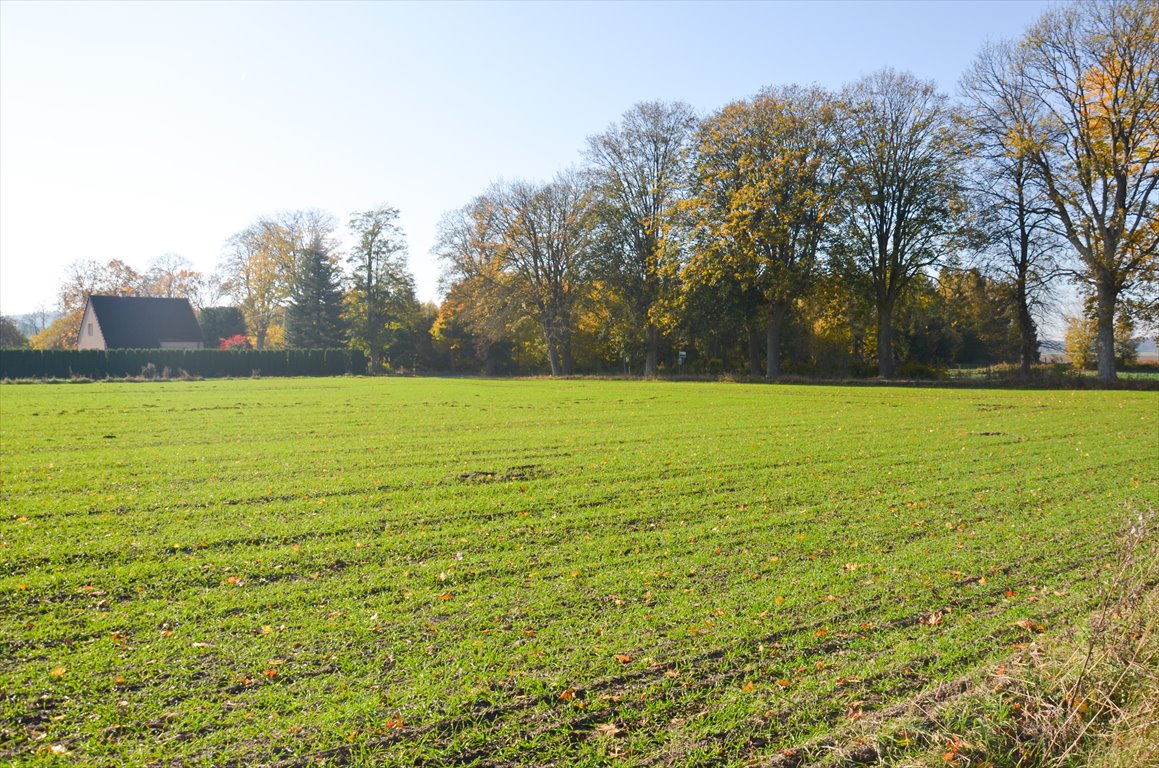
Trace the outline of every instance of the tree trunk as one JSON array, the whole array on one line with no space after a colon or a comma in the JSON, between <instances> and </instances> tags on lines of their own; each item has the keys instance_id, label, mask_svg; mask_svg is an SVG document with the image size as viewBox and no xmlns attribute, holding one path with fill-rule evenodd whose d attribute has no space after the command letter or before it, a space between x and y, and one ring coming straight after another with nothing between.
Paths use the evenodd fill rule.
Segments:
<instances>
[{"instance_id":1,"label":"tree trunk","mask_svg":"<svg viewBox=\"0 0 1159 768\"><path fill-rule=\"evenodd\" d=\"M1027 284L1030 262L1031 236L1027 221L1027 207L1024 187L1021 180L1025 178L1024 159L1019 158L1016 169L1018 179L1017 218L1019 229L1019 252L1016 267L1016 294L1020 341L1020 357L1022 376L1029 377L1032 365L1039 360L1037 330L1030 311Z\"/></svg>"},{"instance_id":2,"label":"tree trunk","mask_svg":"<svg viewBox=\"0 0 1159 768\"><path fill-rule=\"evenodd\" d=\"M484 374L489 377L494 376L497 370L496 349L496 344L490 343L486 345L484 352Z\"/></svg>"},{"instance_id":3,"label":"tree trunk","mask_svg":"<svg viewBox=\"0 0 1159 768\"><path fill-rule=\"evenodd\" d=\"M1028 305L1025 278L1020 278L1017 285L1017 307L1020 339L1020 354L1021 370L1024 377L1028 377L1031 372L1032 365L1038 361L1039 357L1038 349L1037 330Z\"/></svg>"},{"instance_id":4,"label":"tree trunk","mask_svg":"<svg viewBox=\"0 0 1159 768\"><path fill-rule=\"evenodd\" d=\"M766 378L771 380L779 377L780 373L779 359L780 355L780 342L785 319L787 314L788 306L783 302L778 302L771 305L767 329L766 370Z\"/></svg>"},{"instance_id":5,"label":"tree trunk","mask_svg":"<svg viewBox=\"0 0 1159 768\"><path fill-rule=\"evenodd\" d=\"M559 342L559 351L562 375L569 376L573 373L573 363L571 337L570 322L563 325L561 332L561 338Z\"/></svg>"},{"instance_id":6,"label":"tree trunk","mask_svg":"<svg viewBox=\"0 0 1159 768\"><path fill-rule=\"evenodd\" d=\"M555 349L555 342L551 341L547 341L547 361L552 367L552 375L555 376L560 375L560 351Z\"/></svg>"},{"instance_id":7,"label":"tree trunk","mask_svg":"<svg viewBox=\"0 0 1159 768\"><path fill-rule=\"evenodd\" d=\"M760 339L759 328L754 321L748 327L748 348L749 372L753 377L761 375L760 354Z\"/></svg>"},{"instance_id":8,"label":"tree trunk","mask_svg":"<svg viewBox=\"0 0 1159 768\"><path fill-rule=\"evenodd\" d=\"M879 377L885 379L894 378L895 368L892 350L892 339L893 335L892 320L892 303L878 307L877 336L877 350Z\"/></svg>"},{"instance_id":9,"label":"tree trunk","mask_svg":"<svg viewBox=\"0 0 1159 768\"><path fill-rule=\"evenodd\" d=\"M553 334L547 333L545 336L552 378L561 375L561 367L558 348L555 340Z\"/></svg>"},{"instance_id":10,"label":"tree trunk","mask_svg":"<svg viewBox=\"0 0 1159 768\"><path fill-rule=\"evenodd\" d=\"M648 378L655 377L658 372L658 360L659 330L649 321L645 329L646 339L646 358L644 371L643 375Z\"/></svg>"},{"instance_id":11,"label":"tree trunk","mask_svg":"<svg viewBox=\"0 0 1159 768\"><path fill-rule=\"evenodd\" d=\"M1114 338L1114 317L1117 295L1113 288L1100 283L1098 287L1097 304L1097 334L1096 347L1097 351L1098 381L1109 382L1116 380Z\"/></svg>"}]
</instances>

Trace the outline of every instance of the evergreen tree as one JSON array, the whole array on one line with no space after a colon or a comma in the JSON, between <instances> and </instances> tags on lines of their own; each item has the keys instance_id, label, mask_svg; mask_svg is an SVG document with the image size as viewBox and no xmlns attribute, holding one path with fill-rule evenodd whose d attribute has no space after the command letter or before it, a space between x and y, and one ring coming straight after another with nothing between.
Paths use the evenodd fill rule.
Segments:
<instances>
[{"instance_id":1,"label":"evergreen tree","mask_svg":"<svg viewBox=\"0 0 1159 768\"><path fill-rule=\"evenodd\" d=\"M201 327L206 347L211 348L217 348L221 340L237 336L247 336L247 328L243 312L240 308L229 306L203 307L198 314L199 323Z\"/></svg>"},{"instance_id":2,"label":"evergreen tree","mask_svg":"<svg viewBox=\"0 0 1159 768\"><path fill-rule=\"evenodd\" d=\"M301 248L296 259L297 263L289 301L285 314L287 346L291 348L335 348L343 345L342 299L341 276L330 246L324 237L318 236Z\"/></svg>"}]
</instances>

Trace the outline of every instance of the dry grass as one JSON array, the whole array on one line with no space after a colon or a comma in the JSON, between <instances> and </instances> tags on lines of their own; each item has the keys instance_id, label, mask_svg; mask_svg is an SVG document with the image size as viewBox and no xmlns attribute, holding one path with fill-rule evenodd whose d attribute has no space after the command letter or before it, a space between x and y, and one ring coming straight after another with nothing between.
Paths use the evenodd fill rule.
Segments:
<instances>
[{"instance_id":1,"label":"dry grass","mask_svg":"<svg viewBox=\"0 0 1159 768\"><path fill-rule=\"evenodd\" d=\"M772 763L849 768L857 765L926 766L985 768L1159 768L1159 542L1154 535L1155 513L1134 514L1114 561L1092 564L1102 585L1102 599L1088 623L1047 640L1026 645L998 667L971 679L954 680L935 692L876 713L838 737L813 744L801 752Z\"/></svg>"},{"instance_id":2,"label":"dry grass","mask_svg":"<svg viewBox=\"0 0 1159 768\"><path fill-rule=\"evenodd\" d=\"M915 763L903 760L889 764L970 766L974 768L1064 768L1068 766L1097 766L1101 768L1145 768L1159 765L1159 564L1159 543L1154 535L1155 513L1150 510L1133 516L1115 561L1095 564L1104 592L1098 608L1085 627L1075 628L1051 640L1029 645L966 696L947 701L938 713L926 713L927 749Z\"/></svg>"}]
</instances>

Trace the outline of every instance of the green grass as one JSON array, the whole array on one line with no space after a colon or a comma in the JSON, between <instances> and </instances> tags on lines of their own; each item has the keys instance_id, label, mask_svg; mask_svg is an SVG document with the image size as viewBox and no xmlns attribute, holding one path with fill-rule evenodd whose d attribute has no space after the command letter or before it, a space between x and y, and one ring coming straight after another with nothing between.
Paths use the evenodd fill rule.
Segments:
<instances>
[{"instance_id":1,"label":"green grass","mask_svg":"<svg viewBox=\"0 0 1159 768\"><path fill-rule=\"evenodd\" d=\"M233 765L317 761L357 764L740 765L783 758L784 751L838 743L850 725L999 663L1015 647L1084 619L1097 600L1097 576L1127 515L1159 506L1159 397L1150 392L959 390L584 381L304 379L0 386L0 696L0 760L36 763Z\"/></svg>"}]
</instances>

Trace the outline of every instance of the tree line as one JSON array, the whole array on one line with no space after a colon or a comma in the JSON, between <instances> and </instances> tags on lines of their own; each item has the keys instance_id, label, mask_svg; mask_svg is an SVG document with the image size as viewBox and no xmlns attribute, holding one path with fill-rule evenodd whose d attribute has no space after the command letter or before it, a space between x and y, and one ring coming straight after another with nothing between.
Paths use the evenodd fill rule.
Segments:
<instances>
[{"instance_id":1,"label":"tree line","mask_svg":"<svg viewBox=\"0 0 1159 768\"><path fill-rule=\"evenodd\" d=\"M1069 320L1073 355L1090 355L1104 381L1129 354L1133 326L1157 324L1159 221L1154 202L1159 166L1159 6L1144 0L1072 3L1046 12L1018 41L987 45L962 79L957 100L912 74L883 69L835 91L800 85L772 86L703 117L681 102L640 102L585 145L582 164L547 181L500 180L440 221L435 251L443 266L441 306L418 303L395 207L385 206L352 215L347 225L355 243L343 260L334 217L314 210L263 218L230 239L220 275L204 279L167 262L137 276L118 262L76 270L60 296L66 320L85 291L183 292L201 302L203 326L229 314L209 303L229 296L240 335L259 347L350 347L364 351L372 366L496 373L547 368L554 376L586 371L738 370L773 378L789 373L896 376L942 365L1015 362L1028 373L1040 354L1036 319L1059 280L1073 280L1085 301L1083 315Z\"/></svg>"}]
</instances>

